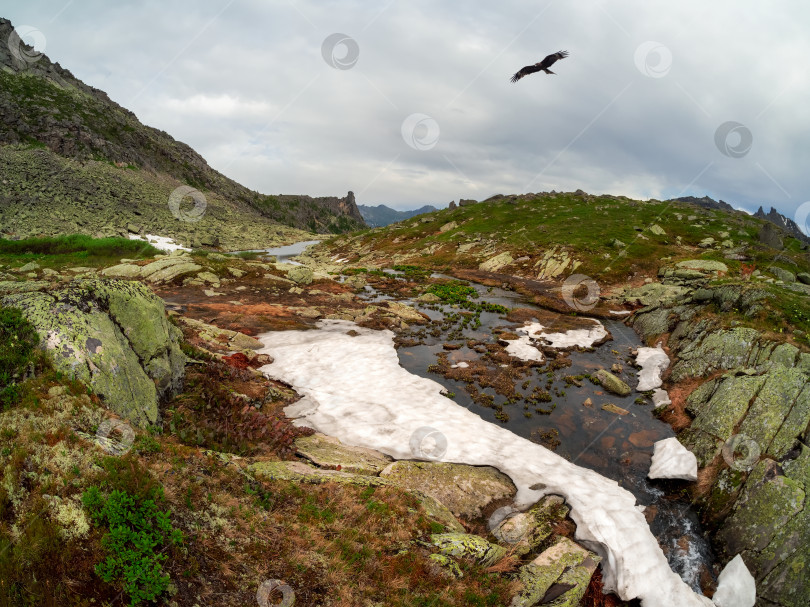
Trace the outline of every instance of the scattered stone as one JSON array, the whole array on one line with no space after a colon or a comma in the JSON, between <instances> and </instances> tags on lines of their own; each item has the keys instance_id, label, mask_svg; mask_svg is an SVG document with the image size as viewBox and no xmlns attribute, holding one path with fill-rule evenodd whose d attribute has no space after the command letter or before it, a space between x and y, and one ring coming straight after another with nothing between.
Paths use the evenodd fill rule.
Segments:
<instances>
[{"instance_id":1,"label":"scattered stone","mask_svg":"<svg viewBox=\"0 0 810 607\"><path fill-rule=\"evenodd\" d=\"M650 230L653 234L661 236L666 235L665 231L662 227L657 224L654 224L650 226Z\"/></svg>"},{"instance_id":2,"label":"scattered stone","mask_svg":"<svg viewBox=\"0 0 810 607\"><path fill-rule=\"evenodd\" d=\"M497 271L513 262L513 258L509 252L503 252L483 262L479 266L479 270L491 272L497 272Z\"/></svg>"},{"instance_id":3,"label":"scattered stone","mask_svg":"<svg viewBox=\"0 0 810 607\"><path fill-rule=\"evenodd\" d=\"M796 282L796 275L790 271L777 267L773 267L769 269L773 275L778 279L786 283L791 283Z\"/></svg>"},{"instance_id":4,"label":"scattered stone","mask_svg":"<svg viewBox=\"0 0 810 607\"><path fill-rule=\"evenodd\" d=\"M606 403L601 408L606 411L619 415L625 415L629 414L629 411L618 406L612 403Z\"/></svg>"},{"instance_id":5,"label":"scattered stone","mask_svg":"<svg viewBox=\"0 0 810 607\"><path fill-rule=\"evenodd\" d=\"M619 396L628 396L631 392L630 387L620 379L611 373L604 369L600 369L595 374L602 386L608 391Z\"/></svg>"},{"instance_id":6,"label":"scattered stone","mask_svg":"<svg viewBox=\"0 0 810 607\"><path fill-rule=\"evenodd\" d=\"M458 227L458 223L454 221L452 221L443 225L439 228L439 232L443 233L454 229Z\"/></svg>"},{"instance_id":7,"label":"scattered stone","mask_svg":"<svg viewBox=\"0 0 810 607\"><path fill-rule=\"evenodd\" d=\"M416 298L416 301L423 303L437 303L441 301L440 297L433 293L425 293Z\"/></svg>"}]
</instances>

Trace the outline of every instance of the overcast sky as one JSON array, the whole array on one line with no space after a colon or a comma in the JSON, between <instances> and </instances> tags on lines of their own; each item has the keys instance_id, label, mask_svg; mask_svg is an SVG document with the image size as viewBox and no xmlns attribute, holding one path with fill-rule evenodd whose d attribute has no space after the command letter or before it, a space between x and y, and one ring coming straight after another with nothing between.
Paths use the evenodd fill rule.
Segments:
<instances>
[{"instance_id":1,"label":"overcast sky","mask_svg":"<svg viewBox=\"0 0 810 607\"><path fill-rule=\"evenodd\" d=\"M577 189L643 198L707 194L751 211L771 204L790 217L807 215L810 197L810 4L805 0L782 0L776 3L742 0L629 1L407 0L257 0L29 1L2 0L0 14L19 26L35 27L48 55L152 125L193 146L215 168L258 192L342 195L353 189L359 203L409 208L495 194ZM518 69L560 49L571 54L552 68L556 75L533 74L513 85L508 78Z\"/></svg>"}]
</instances>

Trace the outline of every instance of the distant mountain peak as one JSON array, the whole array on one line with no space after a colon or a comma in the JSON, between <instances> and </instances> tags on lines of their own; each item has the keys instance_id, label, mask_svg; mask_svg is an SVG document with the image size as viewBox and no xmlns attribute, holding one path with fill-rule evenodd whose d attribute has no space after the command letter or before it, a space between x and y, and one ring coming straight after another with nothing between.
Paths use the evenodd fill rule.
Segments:
<instances>
[{"instance_id":1,"label":"distant mountain peak","mask_svg":"<svg viewBox=\"0 0 810 607\"><path fill-rule=\"evenodd\" d=\"M417 215L437 211L438 209L431 205L426 205L418 209L402 211L394 209L382 204L375 206L359 205L359 210L366 223L371 227L382 227L394 223L408 219Z\"/></svg>"}]
</instances>

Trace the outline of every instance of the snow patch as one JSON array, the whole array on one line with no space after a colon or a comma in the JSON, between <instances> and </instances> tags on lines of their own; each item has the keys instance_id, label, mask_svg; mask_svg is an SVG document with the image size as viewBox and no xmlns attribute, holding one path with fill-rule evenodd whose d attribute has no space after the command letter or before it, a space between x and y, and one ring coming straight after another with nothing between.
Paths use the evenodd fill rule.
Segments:
<instances>
[{"instance_id":1,"label":"snow patch","mask_svg":"<svg viewBox=\"0 0 810 607\"><path fill-rule=\"evenodd\" d=\"M650 469L647 476L651 479L682 479L696 482L698 469L696 456L683 446L675 436L655 443Z\"/></svg>"},{"instance_id":2,"label":"snow patch","mask_svg":"<svg viewBox=\"0 0 810 607\"><path fill-rule=\"evenodd\" d=\"M583 329L573 329L565 332L545 333L546 327L538 322L529 323L517 329L517 333L524 334L516 340L510 340L506 350L510 355L525 361L544 361L543 355L533 343L539 340L549 347L561 349L576 347L582 347L586 348L593 347L594 343L602 340L608 336L608 332L598 320L588 319L595 324L591 327Z\"/></svg>"},{"instance_id":3,"label":"snow patch","mask_svg":"<svg viewBox=\"0 0 810 607\"><path fill-rule=\"evenodd\" d=\"M461 362L451 365L451 368L468 368L469 366L470 365L466 362L462 361Z\"/></svg>"},{"instance_id":4,"label":"snow patch","mask_svg":"<svg viewBox=\"0 0 810 607\"><path fill-rule=\"evenodd\" d=\"M753 607L756 601L756 588L755 581L745 564L742 558L738 553L726 566L718 577L718 587L713 597L713 601L717 607Z\"/></svg>"},{"instance_id":5,"label":"snow patch","mask_svg":"<svg viewBox=\"0 0 810 607\"><path fill-rule=\"evenodd\" d=\"M659 388L654 390L652 397L654 408L657 409L670 405L672 402L665 390Z\"/></svg>"},{"instance_id":6,"label":"snow patch","mask_svg":"<svg viewBox=\"0 0 810 607\"><path fill-rule=\"evenodd\" d=\"M148 242L159 249L168 252L172 252L177 250L190 251L193 249L177 244L171 237L165 237L149 234L143 236L135 234L129 234L129 240L142 240Z\"/></svg>"},{"instance_id":7,"label":"snow patch","mask_svg":"<svg viewBox=\"0 0 810 607\"><path fill-rule=\"evenodd\" d=\"M556 454L484 419L441 395L443 387L435 381L409 373L399 365L392 332L362 328L349 321L322 320L318 324L319 330L270 332L259 337L266 347L258 352L270 354L276 362L261 368L267 376L290 383L304 398L284 410L298 425L307 425L349 444L377 449L398 459L414 459L421 449L414 450L412 442L429 428L433 436L437 430L447 442L439 461L495 466L510 477L518 488L515 505L524 509L548 493L564 496L577 526L577 539L602 557L605 590L614 591L624 600L641 597L643 607L713 607L712 601L693 592L670 568L633 495L612 480L571 463ZM350 328L357 332L355 338L345 334Z\"/></svg>"},{"instance_id":8,"label":"snow patch","mask_svg":"<svg viewBox=\"0 0 810 607\"><path fill-rule=\"evenodd\" d=\"M659 388L662 384L661 374L668 367L670 362L668 356L659 343L655 348L645 347L638 348L636 359L636 363L641 369L638 375L639 379L638 385L636 389L641 392Z\"/></svg>"},{"instance_id":9,"label":"snow patch","mask_svg":"<svg viewBox=\"0 0 810 607\"><path fill-rule=\"evenodd\" d=\"M619 311L610 310L609 313L618 316L622 316L629 315L633 312L632 311L624 310L617 310Z\"/></svg>"}]
</instances>

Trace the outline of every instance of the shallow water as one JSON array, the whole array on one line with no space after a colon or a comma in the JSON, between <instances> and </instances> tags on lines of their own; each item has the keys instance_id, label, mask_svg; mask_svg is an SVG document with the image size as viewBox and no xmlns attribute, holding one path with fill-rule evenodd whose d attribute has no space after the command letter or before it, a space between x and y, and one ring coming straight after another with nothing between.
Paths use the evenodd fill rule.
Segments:
<instances>
[{"instance_id":1,"label":"shallow water","mask_svg":"<svg viewBox=\"0 0 810 607\"><path fill-rule=\"evenodd\" d=\"M466 346L467 339L493 343L495 328L520 327L496 313L481 312L480 327L464 329L462 339L451 339L446 329L437 336L420 333L421 345L398 347L400 365L412 373L437 381L454 394L454 401L490 422L503 426L515 434L536 442L540 433L557 430L560 443L555 452L572 462L595 471L618 482L621 486L634 494L639 504L650 507L655 514L650 527L666 553L671 566L693 589L699 591L701 571L710 571L714 558L691 505L683 501L668 499L657 483L646 478L655 442L675 435L669 425L653 417L651 400L644 397L644 405L634 402L642 395L635 391L625 398L610 394L587 379L581 380L581 386L567 384L562 377L592 373L601 368L609 370L617 362L624 370L617 374L633 389L637 384L637 370L632 364L631 350L643 345L634 331L619 321L607 320L601 321L613 338L589 352L570 352L571 366L554 371L534 368L528 377L516 380L516 391L526 397L537 387L548 390L553 402L540 405L544 409L554 408L547 414L541 414L521 401L510 405L490 387L480 390L490 395L509 417L505 423L496 417L498 408L478 405L464 389L466 384L427 370L429 366L437 363L437 354L444 352L452 363L481 359L483 355ZM538 309L513 292L471 283L479 293L480 300L505 306ZM413 301L406 301L436 321L448 313L458 311L444 305L440 311ZM628 415L619 415L600 409L606 403L612 403L628 411ZM365 297L379 302L382 294L367 286ZM444 343L462 344L460 349L449 351L443 350ZM582 405L590 397L593 406Z\"/></svg>"},{"instance_id":2,"label":"shallow water","mask_svg":"<svg viewBox=\"0 0 810 607\"><path fill-rule=\"evenodd\" d=\"M291 259L297 256L304 252L307 247L322 242L319 240L313 240L309 241L302 241L289 245L278 247L263 249L256 249L243 252L261 252L276 257L278 263L289 263L298 264Z\"/></svg>"}]
</instances>

